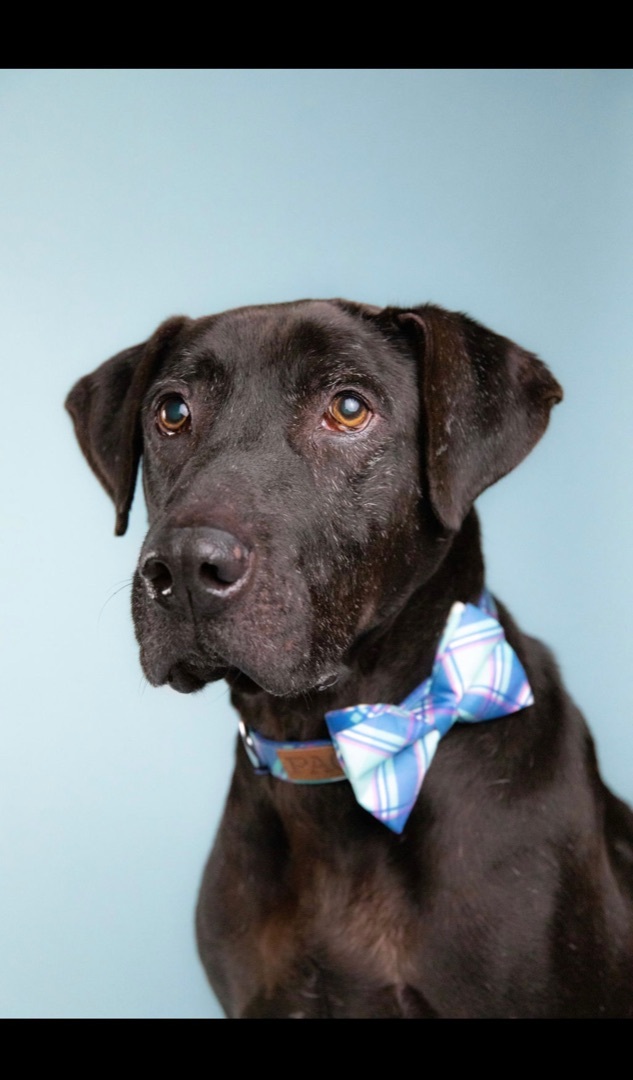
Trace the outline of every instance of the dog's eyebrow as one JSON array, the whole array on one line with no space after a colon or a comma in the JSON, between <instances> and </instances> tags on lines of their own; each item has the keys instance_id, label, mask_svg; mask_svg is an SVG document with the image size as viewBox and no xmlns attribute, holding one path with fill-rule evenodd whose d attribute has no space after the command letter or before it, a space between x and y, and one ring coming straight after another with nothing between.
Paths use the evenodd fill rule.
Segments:
<instances>
[{"instance_id":1,"label":"dog's eyebrow","mask_svg":"<svg viewBox=\"0 0 633 1080\"><path fill-rule=\"evenodd\" d=\"M389 400L388 379L381 379L381 367L385 366L387 376L390 368L390 357L381 351L382 339L372 330L362 327L354 327L353 332L348 326L329 321L325 323L318 319L305 319L286 330L282 344L282 348L294 373L295 389L299 395L318 392L328 388L341 388L350 383L362 384L371 389L383 400Z\"/></svg>"},{"instance_id":2,"label":"dog's eyebrow","mask_svg":"<svg viewBox=\"0 0 633 1080\"><path fill-rule=\"evenodd\" d=\"M183 349L176 358L171 358L169 365L160 370L156 379L150 389L150 394L154 393L157 388L176 382L190 382L203 379L208 383L226 377L226 365L218 358L216 354L207 349L202 353L193 351L189 349Z\"/></svg>"},{"instance_id":3,"label":"dog's eyebrow","mask_svg":"<svg viewBox=\"0 0 633 1080\"><path fill-rule=\"evenodd\" d=\"M352 353L342 351L335 355L317 358L305 357L297 376L295 393L299 396L309 395L327 390L343 389L347 386L367 387L383 402L390 401L390 395L382 380L376 377L376 372L362 362L362 358L356 350ZM314 362L310 363L311 358Z\"/></svg>"}]
</instances>

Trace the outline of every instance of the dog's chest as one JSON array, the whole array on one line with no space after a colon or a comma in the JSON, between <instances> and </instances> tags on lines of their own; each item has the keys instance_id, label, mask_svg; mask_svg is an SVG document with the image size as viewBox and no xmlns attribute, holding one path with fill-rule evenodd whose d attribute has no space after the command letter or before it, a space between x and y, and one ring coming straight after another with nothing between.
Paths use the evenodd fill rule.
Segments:
<instances>
[{"instance_id":1,"label":"dog's chest","mask_svg":"<svg viewBox=\"0 0 633 1080\"><path fill-rule=\"evenodd\" d=\"M414 920L410 902L397 876L389 866L381 862L369 868L360 856L342 874L330 864L319 863L314 867L312 897L302 907L307 908L306 943L326 950L333 965L348 968L364 968L368 977L396 983L402 979L406 965L407 943L411 938Z\"/></svg>"},{"instance_id":2,"label":"dog's chest","mask_svg":"<svg viewBox=\"0 0 633 1080\"><path fill-rule=\"evenodd\" d=\"M289 885L275 910L262 914L257 943L266 990L273 994L277 985L297 980L297 998L314 993L326 999L336 1015L338 996L342 1004L351 987L374 987L375 991L397 996L411 979L411 945L415 940L419 947L420 931L412 905L396 872L384 860L370 861L359 853L350 855L343 863L326 858L311 857L304 852L296 862L290 862L286 879Z\"/></svg>"}]
</instances>

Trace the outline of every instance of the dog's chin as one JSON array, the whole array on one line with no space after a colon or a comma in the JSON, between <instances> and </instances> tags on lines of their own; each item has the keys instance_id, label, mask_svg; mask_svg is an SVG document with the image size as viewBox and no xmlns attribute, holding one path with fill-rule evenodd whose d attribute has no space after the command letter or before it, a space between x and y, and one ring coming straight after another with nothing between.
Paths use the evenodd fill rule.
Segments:
<instances>
[{"instance_id":1,"label":"dog's chin","mask_svg":"<svg viewBox=\"0 0 633 1080\"><path fill-rule=\"evenodd\" d=\"M184 663L174 663L161 681L163 684L167 684L173 689L181 693L193 693L203 689L208 684L227 677L229 668L217 668L202 675L194 671Z\"/></svg>"},{"instance_id":2,"label":"dog's chin","mask_svg":"<svg viewBox=\"0 0 633 1080\"><path fill-rule=\"evenodd\" d=\"M300 677L273 679L268 676L264 679L255 680L242 672L231 673L226 676L227 681L232 689L242 693L251 694L263 691L275 697L286 698L301 697L326 690L333 686L341 679L343 672L336 672L332 671L325 674Z\"/></svg>"},{"instance_id":3,"label":"dog's chin","mask_svg":"<svg viewBox=\"0 0 633 1080\"><path fill-rule=\"evenodd\" d=\"M263 676L245 671L229 666L215 666L204 671L195 669L185 662L179 661L174 663L158 677L155 672L148 674L149 681L154 685L168 685L173 689L181 693L194 693L203 689L206 685L222 679L226 680L230 689L241 694L255 694L263 691L277 697L289 697L328 689L338 682L343 673L332 670L317 675L305 673L291 675L268 672Z\"/></svg>"}]
</instances>

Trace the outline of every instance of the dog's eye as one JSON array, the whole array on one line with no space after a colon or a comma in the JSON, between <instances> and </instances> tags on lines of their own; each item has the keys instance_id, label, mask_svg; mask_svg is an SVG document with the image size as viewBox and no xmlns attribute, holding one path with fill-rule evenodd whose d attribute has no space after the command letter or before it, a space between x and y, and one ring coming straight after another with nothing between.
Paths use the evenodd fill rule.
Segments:
<instances>
[{"instance_id":1,"label":"dog's eye","mask_svg":"<svg viewBox=\"0 0 633 1080\"><path fill-rule=\"evenodd\" d=\"M372 415L371 411L365 402L353 392L343 392L336 395L329 405L325 418L327 426L341 430L360 430L366 426Z\"/></svg>"},{"instance_id":2,"label":"dog's eye","mask_svg":"<svg viewBox=\"0 0 633 1080\"><path fill-rule=\"evenodd\" d=\"M190 426L191 418L189 407L180 394L171 394L161 400L157 410L156 419L160 431L168 435L173 435L183 432Z\"/></svg>"}]
</instances>

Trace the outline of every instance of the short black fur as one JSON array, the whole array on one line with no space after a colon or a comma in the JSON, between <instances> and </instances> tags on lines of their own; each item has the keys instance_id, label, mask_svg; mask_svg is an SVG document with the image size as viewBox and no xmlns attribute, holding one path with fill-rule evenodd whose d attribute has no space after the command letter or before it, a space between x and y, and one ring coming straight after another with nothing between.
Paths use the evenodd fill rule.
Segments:
<instances>
[{"instance_id":1,"label":"short black fur","mask_svg":"<svg viewBox=\"0 0 633 1080\"><path fill-rule=\"evenodd\" d=\"M360 702L400 701L428 675L443 626L453 601L476 602L485 582L475 498L518 463L541 437L562 391L539 359L465 316L430 305L384 309L342 300L304 301L235 310L203 319L171 318L148 342L117 355L78 383L67 399L82 450L117 507L117 532L124 532L141 452L150 525L133 583L133 616L146 677L186 692L225 676L234 705L246 723L274 740L326 738L324 712ZM201 957L215 992L230 1017L631 1017L633 1013L633 814L601 782L587 725L567 694L549 650L520 631L501 602L500 620L530 679L536 704L514 715L479 725L456 725L441 743L404 833L397 837L357 805L348 782L301 787L255 774L240 744L223 819L203 879L196 919ZM343 392L362 404L359 430L340 424L334 406ZM167 400L182 403L183 427L174 433L160 419Z\"/></svg>"}]
</instances>

